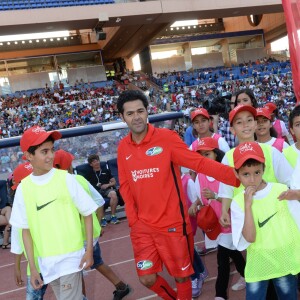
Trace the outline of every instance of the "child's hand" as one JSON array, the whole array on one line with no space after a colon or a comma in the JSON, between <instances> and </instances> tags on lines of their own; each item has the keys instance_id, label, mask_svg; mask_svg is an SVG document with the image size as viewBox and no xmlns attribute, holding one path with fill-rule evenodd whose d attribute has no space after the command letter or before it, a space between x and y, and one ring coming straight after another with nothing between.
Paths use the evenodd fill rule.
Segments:
<instances>
[{"instance_id":1,"label":"child's hand","mask_svg":"<svg viewBox=\"0 0 300 300\"><path fill-rule=\"evenodd\" d=\"M220 223L222 227L230 227L231 223L229 213L227 212L222 212L222 214L219 220Z\"/></svg>"},{"instance_id":2,"label":"child's hand","mask_svg":"<svg viewBox=\"0 0 300 300\"><path fill-rule=\"evenodd\" d=\"M207 188L203 188L202 193L203 197L205 197L207 199L215 199L215 193L211 190Z\"/></svg>"},{"instance_id":3,"label":"child's hand","mask_svg":"<svg viewBox=\"0 0 300 300\"><path fill-rule=\"evenodd\" d=\"M80 269L84 269L86 270L90 268L93 264L94 263L93 256L93 252L89 251L86 251L81 260L79 267Z\"/></svg>"},{"instance_id":4,"label":"child's hand","mask_svg":"<svg viewBox=\"0 0 300 300\"><path fill-rule=\"evenodd\" d=\"M286 191L281 193L278 197L279 200L300 200L300 190L290 190L290 189Z\"/></svg>"},{"instance_id":5,"label":"child's hand","mask_svg":"<svg viewBox=\"0 0 300 300\"><path fill-rule=\"evenodd\" d=\"M21 275L21 271L19 270L15 270L14 275L15 282L18 287L19 285L19 287L24 285L24 281L22 279Z\"/></svg>"},{"instance_id":6,"label":"child's hand","mask_svg":"<svg viewBox=\"0 0 300 300\"><path fill-rule=\"evenodd\" d=\"M37 290L41 289L43 285L43 281L40 276L40 274L36 271L38 270L31 270L30 281L31 284L34 289Z\"/></svg>"},{"instance_id":7,"label":"child's hand","mask_svg":"<svg viewBox=\"0 0 300 300\"><path fill-rule=\"evenodd\" d=\"M245 206L248 205L252 206L253 196L255 193L257 188L254 186L249 186L245 189L244 196Z\"/></svg>"},{"instance_id":8,"label":"child's hand","mask_svg":"<svg viewBox=\"0 0 300 300\"><path fill-rule=\"evenodd\" d=\"M198 210L196 202L194 202L190 207L188 211L188 214L191 216L196 216Z\"/></svg>"}]
</instances>

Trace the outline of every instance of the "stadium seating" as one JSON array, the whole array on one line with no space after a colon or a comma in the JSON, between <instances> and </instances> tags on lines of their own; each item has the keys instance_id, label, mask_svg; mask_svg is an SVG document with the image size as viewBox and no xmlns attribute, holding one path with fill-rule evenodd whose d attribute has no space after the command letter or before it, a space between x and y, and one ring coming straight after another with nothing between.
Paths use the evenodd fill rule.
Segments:
<instances>
[{"instance_id":1,"label":"stadium seating","mask_svg":"<svg viewBox=\"0 0 300 300\"><path fill-rule=\"evenodd\" d=\"M93 5L108 4L112 4L116 2L113 0L71 0L73 1L67 0L7 0L5 1L0 1L0 11L16 10L25 9L49 8L58 7L80 6Z\"/></svg>"}]
</instances>

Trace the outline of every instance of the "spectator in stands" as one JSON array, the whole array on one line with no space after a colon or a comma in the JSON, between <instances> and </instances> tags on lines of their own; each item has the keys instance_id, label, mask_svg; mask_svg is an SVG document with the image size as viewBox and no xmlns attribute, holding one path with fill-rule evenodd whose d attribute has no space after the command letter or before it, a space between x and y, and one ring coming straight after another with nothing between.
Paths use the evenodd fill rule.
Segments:
<instances>
[{"instance_id":1,"label":"spectator in stands","mask_svg":"<svg viewBox=\"0 0 300 300\"><path fill-rule=\"evenodd\" d=\"M11 226L9 224L11 213L11 207L7 205L4 208L0 209L0 226L4 226L3 237L2 249L10 249L10 245L9 240L10 230Z\"/></svg>"},{"instance_id":2,"label":"spectator in stands","mask_svg":"<svg viewBox=\"0 0 300 300\"><path fill-rule=\"evenodd\" d=\"M119 221L116 215L116 211L118 203L118 199L116 189L116 179L112 176L110 171L108 167L101 168L100 163L100 159L97 154L93 154L88 157L88 164L92 167L92 171L88 174L86 178L92 185L102 196L105 200L104 208L97 211L98 218L101 223L102 228L103 227L107 226L107 221L104 214L104 209L110 206L111 210L111 224L118 224Z\"/></svg>"}]
</instances>

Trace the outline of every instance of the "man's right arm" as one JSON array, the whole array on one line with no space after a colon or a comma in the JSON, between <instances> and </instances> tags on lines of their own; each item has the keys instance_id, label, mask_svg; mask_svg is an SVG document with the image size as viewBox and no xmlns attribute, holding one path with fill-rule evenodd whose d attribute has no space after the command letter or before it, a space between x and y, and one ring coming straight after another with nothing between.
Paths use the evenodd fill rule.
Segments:
<instances>
[{"instance_id":1,"label":"man's right arm","mask_svg":"<svg viewBox=\"0 0 300 300\"><path fill-rule=\"evenodd\" d=\"M127 219L130 227L132 227L137 220L138 222L138 217L136 205L130 188L126 173L125 167L124 165L125 159L121 152L120 147L118 149L118 170L120 186L120 192L125 203L125 207Z\"/></svg>"}]
</instances>

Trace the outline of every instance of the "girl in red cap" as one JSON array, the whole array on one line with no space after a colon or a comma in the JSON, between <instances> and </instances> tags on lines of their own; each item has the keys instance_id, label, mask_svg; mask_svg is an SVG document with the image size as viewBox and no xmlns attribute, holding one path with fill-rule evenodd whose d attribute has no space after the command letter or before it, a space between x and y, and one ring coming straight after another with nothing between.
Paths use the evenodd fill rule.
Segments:
<instances>
[{"instance_id":1,"label":"girl in red cap","mask_svg":"<svg viewBox=\"0 0 300 300\"><path fill-rule=\"evenodd\" d=\"M289 147L289 145L285 142L283 138L279 138L277 133L273 126L271 119L271 115L269 111L265 108L257 108L257 116L256 114L257 127L255 132L256 134L256 140L260 143L264 143L272 146L276 148L282 153L283 149Z\"/></svg>"}]
</instances>

